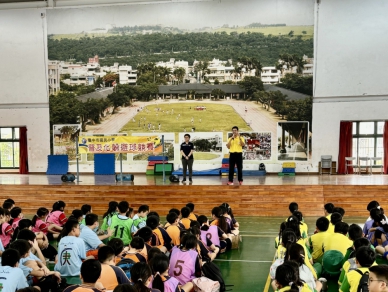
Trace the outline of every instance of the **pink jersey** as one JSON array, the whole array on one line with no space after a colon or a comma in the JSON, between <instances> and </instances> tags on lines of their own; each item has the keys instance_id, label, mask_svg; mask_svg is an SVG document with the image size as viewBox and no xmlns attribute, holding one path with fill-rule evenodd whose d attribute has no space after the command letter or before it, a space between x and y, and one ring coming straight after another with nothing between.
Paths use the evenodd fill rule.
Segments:
<instances>
[{"instance_id":1,"label":"pink jersey","mask_svg":"<svg viewBox=\"0 0 388 292\"><path fill-rule=\"evenodd\" d=\"M192 250L184 251L180 250L178 247L174 247L171 253L170 262L169 275L176 278L180 283L182 285L183 285L195 278L195 270L196 262L198 255L197 251Z\"/></svg>"},{"instance_id":2,"label":"pink jersey","mask_svg":"<svg viewBox=\"0 0 388 292\"><path fill-rule=\"evenodd\" d=\"M35 225L34 227L33 225L32 231L35 232L42 232L47 235L48 227L48 226L43 220L39 219L37 219Z\"/></svg>"},{"instance_id":3,"label":"pink jersey","mask_svg":"<svg viewBox=\"0 0 388 292\"><path fill-rule=\"evenodd\" d=\"M12 227L14 230L18 227L19 223L19 221L22 219L20 218L15 218L14 220L13 218Z\"/></svg>"},{"instance_id":4,"label":"pink jersey","mask_svg":"<svg viewBox=\"0 0 388 292\"><path fill-rule=\"evenodd\" d=\"M164 291L167 292L176 292L176 290L179 284L179 282L176 278L172 277L166 277L166 281L162 282L164 283Z\"/></svg>"},{"instance_id":5,"label":"pink jersey","mask_svg":"<svg viewBox=\"0 0 388 292\"><path fill-rule=\"evenodd\" d=\"M212 241L212 243L216 246L220 246L220 240L218 232L218 226L214 225L210 226L209 225L209 229L207 231L203 230L201 230L201 239L206 246L207 240L207 238Z\"/></svg>"},{"instance_id":6,"label":"pink jersey","mask_svg":"<svg viewBox=\"0 0 388 292\"><path fill-rule=\"evenodd\" d=\"M0 239L4 247L8 246L12 238L13 232L14 231L11 225L6 222L2 224L1 228L2 234L0 235Z\"/></svg>"},{"instance_id":7,"label":"pink jersey","mask_svg":"<svg viewBox=\"0 0 388 292\"><path fill-rule=\"evenodd\" d=\"M67 221L66 215L61 211L53 211L55 212L50 212L48 216L47 217L46 222L48 223L52 223L61 226L63 226Z\"/></svg>"}]
</instances>

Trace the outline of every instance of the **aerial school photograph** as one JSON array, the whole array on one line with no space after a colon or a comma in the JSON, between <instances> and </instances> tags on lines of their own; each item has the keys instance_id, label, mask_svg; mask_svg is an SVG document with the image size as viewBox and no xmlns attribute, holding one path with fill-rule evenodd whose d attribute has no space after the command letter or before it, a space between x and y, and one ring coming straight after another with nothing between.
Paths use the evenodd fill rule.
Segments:
<instances>
[{"instance_id":1,"label":"aerial school photograph","mask_svg":"<svg viewBox=\"0 0 388 292\"><path fill-rule=\"evenodd\" d=\"M385 40L387 4L383 1L335 0L205 0L201 1L67 0L46 1L4 0L0 2L1 77L4 83L0 95L0 187L1 191L0 226L0 288L5 291L77 292L180 291L343 291L388 291L388 220L384 213L388 188L388 133Z\"/></svg>"}]
</instances>

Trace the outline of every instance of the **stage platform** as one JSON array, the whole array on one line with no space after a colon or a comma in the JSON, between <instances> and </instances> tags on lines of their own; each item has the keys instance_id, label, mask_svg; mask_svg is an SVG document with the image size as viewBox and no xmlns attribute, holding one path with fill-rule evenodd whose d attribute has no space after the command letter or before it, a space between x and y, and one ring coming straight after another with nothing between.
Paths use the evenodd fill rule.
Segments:
<instances>
[{"instance_id":1,"label":"stage platform","mask_svg":"<svg viewBox=\"0 0 388 292\"><path fill-rule=\"evenodd\" d=\"M245 177L243 185L228 186L226 176L193 177L193 184L171 183L167 177L165 182L162 176L148 176L141 174L135 174L134 182L115 182L115 176L80 175L80 183L62 183L61 176L50 176L38 174L23 175L15 174L0 174L0 199L13 198L22 209L24 214L34 214L39 207L50 208L55 200L64 200L67 204L66 211L67 215L74 209L79 208L86 203L91 204L95 213L101 215L106 211L109 201L115 201L127 200L135 210L140 204L146 204L163 216L172 208L180 208L188 202L194 202L196 213L209 215L212 208L224 202L229 202L236 216L283 216L288 213L288 204L293 201L297 201L306 216L319 216L323 214L323 206L327 201L344 208L347 216L358 216L367 217L366 205L372 200L377 200L384 206L388 193L388 175L382 175L297 175L293 177L282 177L272 174L262 177Z\"/></svg>"}]
</instances>

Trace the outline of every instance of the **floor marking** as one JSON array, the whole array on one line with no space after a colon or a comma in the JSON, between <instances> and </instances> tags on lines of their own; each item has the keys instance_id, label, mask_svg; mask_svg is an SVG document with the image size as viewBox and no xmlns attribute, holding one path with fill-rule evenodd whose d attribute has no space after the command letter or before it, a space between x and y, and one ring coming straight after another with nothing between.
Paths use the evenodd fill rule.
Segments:
<instances>
[{"instance_id":1,"label":"floor marking","mask_svg":"<svg viewBox=\"0 0 388 292\"><path fill-rule=\"evenodd\" d=\"M214 261L230 262L244 262L259 263L271 263L274 261L269 260L271 261L260 261L244 260L230 260L218 259L214 259Z\"/></svg>"}]
</instances>

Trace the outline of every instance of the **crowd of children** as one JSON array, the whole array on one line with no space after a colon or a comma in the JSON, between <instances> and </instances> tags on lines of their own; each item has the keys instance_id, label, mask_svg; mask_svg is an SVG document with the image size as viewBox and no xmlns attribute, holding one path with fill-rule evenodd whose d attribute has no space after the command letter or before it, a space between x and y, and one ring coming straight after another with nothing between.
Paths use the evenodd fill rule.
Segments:
<instances>
[{"instance_id":1,"label":"crowd of children","mask_svg":"<svg viewBox=\"0 0 388 292\"><path fill-rule=\"evenodd\" d=\"M362 229L358 224L349 224L344 222L345 210L330 203L324 205L324 215L316 220L315 230L312 235L308 236L308 227L296 202L292 202L289 206L290 215L280 226L279 234L275 239L275 245L276 249L275 260L270 269L270 275L273 280L271 285L275 291L325 291L329 288L328 283L337 287L330 286L330 291L351 292L358 292L362 291L379 292L388 291L388 265L377 265L376 258L381 255L381 263L388 258L388 222L383 209L377 201L372 201L367 206L370 216L366 221Z\"/></svg>"},{"instance_id":2,"label":"crowd of children","mask_svg":"<svg viewBox=\"0 0 388 292\"><path fill-rule=\"evenodd\" d=\"M101 220L93 213L92 206L86 204L72 211L68 218L65 214L66 203L62 201L54 202L51 212L44 207L38 209L32 219L25 219L21 208L16 206L12 199L6 199L0 211L0 250L1 260L0 275L2 292L29 291L53 292L62 291L86 292L108 290L119 292L137 291L188 292L193 290L195 280L204 275L204 265L210 266L219 253L223 253L232 248L233 243L239 240L239 225L233 215L231 207L226 203L212 209L212 217L210 221L205 215L194 214L194 204L189 203L180 210L172 208L166 216L166 224L162 226L159 214L150 210L149 206L143 205L139 207L136 214L127 201L109 202L108 209ZM80 276L83 284L68 286L64 277ZM50 263L54 266L53 271L47 268Z\"/></svg>"}]
</instances>

